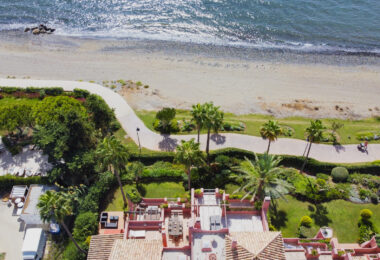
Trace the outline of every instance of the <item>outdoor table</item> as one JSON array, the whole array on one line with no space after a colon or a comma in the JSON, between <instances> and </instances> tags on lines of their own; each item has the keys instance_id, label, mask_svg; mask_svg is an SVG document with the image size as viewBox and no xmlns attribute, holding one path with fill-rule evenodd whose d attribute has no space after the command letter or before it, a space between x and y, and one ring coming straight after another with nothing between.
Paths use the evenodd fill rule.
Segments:
<instances>
[{"instance_id":1,"label":"outdoor table","mask_svg":"<svg viewBox=\"0 0 380 260\"><path fill-rule=\"evenodd\" d=\"M176 237L182 235L182 225L180 224L178 219L172 218L170 219L169 220L169 235Z\"/></svg>"}]
</instances>

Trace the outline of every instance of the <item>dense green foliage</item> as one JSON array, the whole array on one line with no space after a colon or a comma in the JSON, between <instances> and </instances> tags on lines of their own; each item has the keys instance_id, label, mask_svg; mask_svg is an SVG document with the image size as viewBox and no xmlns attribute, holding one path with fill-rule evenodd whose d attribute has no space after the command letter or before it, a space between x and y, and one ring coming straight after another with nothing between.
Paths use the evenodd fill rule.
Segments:
<instances>
[{"instance_id":1,"label":"dense green foliage","mask_svg":"<svg viewBox=\"0 0 380 260\"><path fill-rule=\"evenodd\" d=\"M97 230L98 222L97 214L96 214L92 212L86 212L78 215L75 220L73 232L73 237L79 242L84 242L87 238L89 236L96 234Z\"/></svg>"},{"instance_id":2,"label":"dense green foliage","mask_svg":"<svg viewBox=\"0 0 380 260\"><path fill-rule=\"evenodd\" d=\"M8 174L6 175L0 176L0 191L9 191L15 185L21 185L40 184L48 184L49 182L47 178L45 177L37 176L27 177L29 178L20 177Z\"/></svg>"},{"instance_id":3,"label":"dense green foliage","mask_svg":"<svg viewBox=\"0 0 380 260\"><path fill-rule=\"evenodd\" d=\"M179 130L178 124L176 120L174 120L176 113L176 109L174 108L169 108L165 107L156 113L156 120L154 123L154 129L162 133L167 134L175 132L178 132Z\"/></svg>"},{"instance_id":4,"label":"dense green foliage","mask_svg":"<svg viewBox=\"0 0 380 260\"><path fill-rule=\"evenodd\" d=\"M359 235L358 242L362 243L371 239L377 232L377 228L371 219L373 214L371 210L367 209L364 209L360 211L360 218L358 222L359 231Z\"/></svg>"},{"instance_id":5,"label":"dense green foliage","mask_svg":"<svg viewBox=\"0 0 380 260\"><path fill-rule=\"evenodd\" d=\"M348 179L349 175L348 170L346 168L342 167L336 167L332 169L331 174L332 177L335 182L344 182Z\"/></svg>"}]
</instances>

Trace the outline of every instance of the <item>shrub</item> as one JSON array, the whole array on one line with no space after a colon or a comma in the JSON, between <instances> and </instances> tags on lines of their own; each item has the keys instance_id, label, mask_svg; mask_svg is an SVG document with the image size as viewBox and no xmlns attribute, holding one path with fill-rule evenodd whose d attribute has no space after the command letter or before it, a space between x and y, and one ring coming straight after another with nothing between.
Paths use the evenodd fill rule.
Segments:
<instances>
[{"instance_id":1,"label":"shrub","mask_svg":"<svg viewBox=\"0 0 380 260\"><path fill-rule=\"evenodd\" d=\"M87 98L90 94L90 92L86 90L75 88L77 89L74 89L73 93L75 98Z\"/></svg>"},{"instance_id":2,"label":"shrub","mask_svg":"<svg viewBox=\"0 0 380 260\"><path fill-rule=\"evenodd\" d=\"M86 212L78 215L75 220L73 231L73 236L77 241L82 242L86 241L87 237L97 233L98 225L97 214L92 212Z\"/></svg>"},{"instance_id":3,"label":"shrub","mask_svg":"<svg viewBox=\"0 0 380 260\"><path fill-rule=\"evenodd\" d=\"M131 189L127 191L128 194L132 202L136 204L139 203L142 199L141 195L140 194L136 188L135 187L131 187Z\"/></svg>"},{"instance_id":4,"label":"shrub","mask_svg":"<svg viewBox=\"0 0 380 260\"><path fill-rule=\"evenodd\" d=\"M229 197L229 199L241 199L242 197L242 195L236 194L231 194Z\"/></svg>"},{"instance_id":5,"label":"shrub","mask_svg":"<svg viewBox=\"0 0 380 260\"><path fill-rule=\"evenodd\" d=\"M304 216L301 218L300 225L301 226L302 226L310 228L312 223L312 219L308 216Z\"/></svg>"},{"instance_id":6,"label":"shrub","mask_svg":"<svg viewBox=\"0 0 380 260\"><path fill-rule=\"evenodd\" d=\"M317 178L322 179L326 181L330 180L329 179L329 175L322 173L317 173L316 176Z\"/></svg>"},{"instance_id":7,"label":"shrub","mask_svg":"<svg viewBox=\"0 0 380 260\"><path fill-rule=\"evenodd\" d=\"M375 194L371 194L371 197L370 198L372 203L374 204L378 204L378 196Z\"/></svg>"},{"instance_id":8,"label":"shrub","mask_svg":"<svg viewBox=\"0 0 380 260\"><path fill-rule=\"evenodd\" d=\"M361 200L365 200L366 198L370 197L372 193L371 192L371 191L364 189L360 189L359 194Z\"/></svg>"},{"instance_id":9,"label":"shrub","mask_svg":"<svg viewBox=\"0 0 380 260\"><path fill-rule=\"evenodd\" d=\"M106 173L101 173L97 182L93 185L90 188L87 195L85 197L81 202L79 208L79 212L86 212L90 211L96 213L99 209L99 205L102 199L105 197L116 182L116 178L114 176L111 172L104 172Z\"/></svg>"},{"instance_id":10,"label":"shrub","mask_svg":"<svg viewBox=\"0 0 380 260\"><path fill-rule=\"evenodd\" d=\"M304 226L300 226L298 229L298 237L303 238L310 238L314 236L315 235L312 229Z\"/></svg>"},{"instance_id":11,"label":"shrub","mask_svg":"<svg viewBox=\"0 0 380 260\"><path fill-rule=\"evenodd\" d=\"M86 255L78 250L75 246L73 242L70 240L63 253L63 259L66 260L84 260L86 259ZM87 250L88 250L88 246L84 243L79 243L79 245L82 249Z\"/></svg>"},{"instance_id":12,"label":"shrub","mask_svg":"<svg viewBox=\"0 0 380 260\"><path fill-rule=\"evenodd\" d=\"M44 89L46 94L46 95L55 96L61 95L64 91L63 88L59 87L54 87L50 88L46 88Z\"/></svg>"},{"instance_id":13,"label":"shrub","mask_svg":"<svg viewBox=\"0 0 380 260\"><path fill-rule=\"evenodd\" d=\"M348 178L349 174L347 169L343 167L336 167L332 169L331 173L332 177L335 182L345 182Z\"/></svg>"},{"instance_id":14,"label":"shrub","mask_svg":"<svg viewBox=\"0 0 380 260\"><path fill-rule=\"evenodd\" d=\"M361 218L367 220L371 218L373 214L371 210L367 209L364 209L360 211L360 214Z\"/></svg>"},{"instance_id":15,"label":"shrub","mask_svg":"<svg viewBox=\"0 0 380 260\"><path fill-rule=\"evenodd\" d=\"M178 166L176 166L168 162L160 161L159 161L154 164L150 166L144 168L144 169L141 175L141 180L146 180L153 181L151 180L162 181L180 181L184 180L185 173L182 167Z\"/></svg>"},{"instance_id":16,"label":"shrub","mask_svg":"<svg viewBox=\"0 0 380 260\"><path fill-rule=\"evenodd\" d=\"M19 177L12 175L8 174L6 175L0 176L0 190L1 192L6 191L10 191L14 185L21 185L40 184L49 184L48 178L47 177L35 176L25 178L23 177Z\"/></svg>"}]
</instances>

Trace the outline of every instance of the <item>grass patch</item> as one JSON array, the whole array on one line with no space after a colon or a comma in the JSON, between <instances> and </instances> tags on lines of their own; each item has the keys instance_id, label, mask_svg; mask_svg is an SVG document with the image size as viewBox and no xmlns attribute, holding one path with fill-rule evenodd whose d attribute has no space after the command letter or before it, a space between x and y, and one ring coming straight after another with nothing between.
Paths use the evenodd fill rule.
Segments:
<instances>
[{"instance_id":1,"label":"grass patch","mask_svg":"<svg viewBox=\"0 0 380 260\"><path fill-rule=\"evenodd\" d=\"M281 126L286 126L291 128L294 130L294 134L289 138L305 139L305 130L310 124L310 118L299 117L276 118L269 115L250 114L246 115L237 115L230 113L225 113L225 121L238 124L240 121L246 125L246 129L239 133L256 136L260 136L260 129L262 125L270 119L273 120L277 120ZM338 130L337 132L340 137L340 144L356 144L360 142L356 138L356 134L362 132L380 132L380 127L379 120L375 118L367 118L369 119L355 120L331 119L322 119L323 124L330 129L332 122L343 123L344 127ZM136 111L136 113L142 120L148 128L154 131L153 127L156 111ZM185 119L190 120L191 118L190 111L186 110L177 110L176 119L181 120ZM371 143L380 143L380 139L376 141L371 141ZM196 130L189 133L192 134L196 134ZM201 133L207 133L204 129ZM190 134L186 132L185 134Z\"/></svg>"},{"instance_id":2,"label":"grass patch","mask_svg":"<svg viewBox=\"0 0 380 260\"><path fill-rule=\"evenodd\" d=\"M124 204L121 192L119 186L116 187L111 193L111 194L108 198L109 203L108 204L106 207L105 211L123 211L124 209L123 204L124 206ZM130 191L133 186L134 188L134 185L124 185L123 188L124 192Z\"/></svg>"},{"instance_id":3,"label":"grass patch","mask_svg":"<svg viewBox=\"0 0 380 260\"><path fill-rule=\"evenodd\" d=\"M0 106L13 105L20 104L33 105L41 101L38 99L21 98L9 97L5 97L1 99L0 100Z\"/></svg>"},{"instance_id":4,"label":"grass patch","mask_svg":"<svg viewBox=\"0 0 380 260\"><path fill-rule=\"evenodd\" d=\"M149 198L161 198L168 197L166 198L186 197L187 193L182 183L183 182L162 182L158 183L154 182L155 183L143 183L138 185L138 189L142 197ZM123 211L123 200L120 189L117 186L111 193L108 197L108 203L105 208L105 211ZM132 187L137 187L134 185L124 185L123 189L125 192L130 191Z\"/></svg>"},{"instance_id":5,"label":"grass patch","mask_svg":"<svg viewBox=\"0 0 380 260\"><path fill-rule=\"evenodd\" d=\"M7 254L3 253L0 253L0 260L5 260L5 255Z\"/></svg>"},{"instance_id":6,"label":"grass patch","mask_svg":"<svg viewBox=\"0 0 380 260\"><path fill-rule=\"evenodd\" d=\"M186 197L187 193L184 187L182 182L161 182L159 183L156 182L152 183L142 184L138 185L138 189L142 197L149 198L175 198L179 197L183 198Z\"/></svg>"},{"instance_id":7,"label":"grass patch","mask_svg":"<svg viewBox=\"0 0 380 260\"><path fill-rule=\"evenodd\" d=\"M284 237L296 237L297 229L302 216L307 215L313 219L313 223L312 227L317 230L322 226L328 226L333 228L334 235L338 238L340 243L355 243L357 240L359 232L357 224L361 210L366 208L371 210L374 214L372 220L377 227L380 227L380 206L371 204L356 204L342 200L337 200L321 204L317 211L311 203L300 201L290 196L287 196L288 203L282 200L278 200L279 207L277 223L279 224Z\"/></svg>"}]
</instances>

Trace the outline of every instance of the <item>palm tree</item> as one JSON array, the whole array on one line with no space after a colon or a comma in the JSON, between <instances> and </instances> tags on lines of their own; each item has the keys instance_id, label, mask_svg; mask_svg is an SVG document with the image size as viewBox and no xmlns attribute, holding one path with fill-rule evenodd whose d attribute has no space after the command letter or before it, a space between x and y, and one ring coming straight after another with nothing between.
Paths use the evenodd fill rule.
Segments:
<instances>
[{"instance_id":1,"label":"palm tree","mask_svg":"<svg viewBox=\"0 0 380 260\"><path fill-rule=\"evenodd\" d=\"M277 138L282 132L281 128L280 127L276 121L269 120L269 121L262 126L260 130L260 133L263 138L268 139L268 144L267 153L269 153L271 142L275 141Z\"/></svg>"},{"instance_id":2,"label":"palm tree","mask_svg":"<svg viewBox=\"0 0 380 260\"><path fill-rule=\"evenodd\" d=\"M73 242L77 249L87 255L86 251L81 248L73 237L70 231L64 222L64 218L73 214L73 211L71 203L71 198L68 194L61 192L57 192L53 190L50 190L40 196L37 206L40 212L40 216L43 222L49 222L53 220L58 222L65 230L70 238Z\"/></svg>"},{"instance_id":3,"label":"palm tree","mask_svg":"<svg viewBox=\"0 0 380 260\"><path fill-rule=\"evenodd\" d=\"M195 166L198 166L204 163L203 154L201 150L200 149L200 145L199 143L195 143L194 139L189 140L191 141L186 141L182 140L180 145L176 147L175 161L184 165L186 169L186 172L188 176L188 190L190 190L191 186L191 168Z\"/></svg>"},{"instance_id":4,"label":"palm tree","mask_svg":"<svg viewBox=\"0 0 380 260\"><path fill-rule=\"evenodd\" d=\"M103 168L111 171L116 176L121 192L124 202L125 208L128 204L123 188L120 178L119 171L125 168L129 157L127 148L117 139L113 136L110 137L105 137L101 143L99 144L96 152L100 159L100 163Z\"/></svg>"},{"instance_id":5,"label":"palm tree","mask_svg":"<svg viewBox=\"0 0 380 260\"><path fill-rule=\"evenodd\" d=\"M218 109L220 109L220 107L216 106L214 106L212 102L208 103L205 103L204 106L205 114L204 121L204 125L207 129L207 138L206 149L207 157L209 157L209 150L210 136L211 130L214 130L214 132L218 132L223 124L224 113Z\"/></svg>"},{"instance_id":6,"label":"palm tree","mask_svg":"<svg viewBox=\"0 0 380 260\"><path fill-rule=\"evenodd\" d=\"M193 121L196 123L197 129L197 141L199 144L200 140L200 132L203 127L205 115L205 112L204 105L202 105L198 103L197 105L193 105L192 108L191 113Z\"/></svg>"},{"instance_id":7,"label":"palm tree","mask_svg":"<svg viewBox=\"0 0 380 260\"><path fill-rule=\"evenodd\" d=\"M246 193L242 199L245 199L247 196L252 195L252 200L258 201L262 201L266 195L270 195L272 197L279 197L284 198L284 193L293 188L288 183L278 178L278 173L282 170L278 166L282 158L276 156L265 153L264 155L259 158L255 155L255 161L253 162L246 158L245 162L237 169L244 175L242 176L244 184L238 189L234 193L242 191Z\"/></svg>"},{"instance_id":8,"label":"palm tree","mask_svg":"<svg viewBox=\"0 0 380 260\"><path fill-rule=\"evenodd\" d=\"M304 168L305 167L308 160L309 154L311 149L312 143L316 143L320 142L323 138L323 133L326 128L322 123L321 121L317 119L318 120L312 120L310 121L310 125L307 129L306 127L306 131L308 138L308 148L306 156L303 164L301 168L300 172L303 172Z\"/></svg>"}]
</instances>

